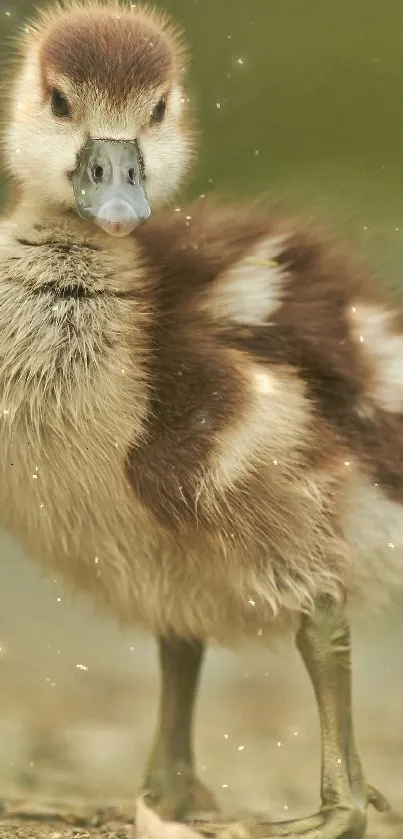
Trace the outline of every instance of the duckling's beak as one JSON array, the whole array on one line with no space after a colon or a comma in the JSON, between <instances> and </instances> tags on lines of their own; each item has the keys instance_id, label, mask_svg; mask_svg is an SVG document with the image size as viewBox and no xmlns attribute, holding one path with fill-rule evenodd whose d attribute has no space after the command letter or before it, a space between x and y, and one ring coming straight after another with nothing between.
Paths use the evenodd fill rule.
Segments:
<instances>
[{"instance_id":1,"label":"duckling's beak","mask_svg":"<svg viewBox=\"0 0 403 839\"><path fill-rule=\"evenodd\" d=\"M140 222L145 222L152 212L144 189L140 153L136 142L104 139L92 139L85 144L80 154L76 169L73 175L73 185L78 213L81 217L92 220L110 235L121 237L128 235Z\"/></svg>"}]
</instances>

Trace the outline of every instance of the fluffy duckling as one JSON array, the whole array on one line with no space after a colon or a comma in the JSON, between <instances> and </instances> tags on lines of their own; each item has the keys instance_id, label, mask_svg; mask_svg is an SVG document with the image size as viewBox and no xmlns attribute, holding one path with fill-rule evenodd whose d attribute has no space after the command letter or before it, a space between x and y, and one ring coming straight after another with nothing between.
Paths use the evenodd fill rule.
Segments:
<instances>
[{"instance_id":1,"label":"fluffy duckling","mask_svg":"<svg viewBox=\"0 0 403 839\"><path fill-rule=\"evenodd\" d=\"M22 58L13 89L5 145L6 166L19 197L0 227L0 403L1 521L40 562L60 573L71 587L89 592L99 606L126 624L141 623L158 637L162 677L160 717L144 784L158 813L172 819L215 807L214 799L196 778L192 741L193 710L206 642L232 643L242 635L264 639L284 630L293 631L315 690L322 730L322 807L312 817L265 827L268 835L302 835L307 839L361 839L365 832L367 804L386 807L384 798L367 784L355 742L351 709L350 638L345 604L356 597L377 599L382 591L403 582L403 319L393 303L322 240L248 206L221 208L202 202L182 212L168 212L143 224L154 208L171 196L187 166L193 144L183 89L183 52L177 34L163 18L147 10L94 1L84 5L60 5L40 15L21 38Z\"/></svg>"}]
</instances>

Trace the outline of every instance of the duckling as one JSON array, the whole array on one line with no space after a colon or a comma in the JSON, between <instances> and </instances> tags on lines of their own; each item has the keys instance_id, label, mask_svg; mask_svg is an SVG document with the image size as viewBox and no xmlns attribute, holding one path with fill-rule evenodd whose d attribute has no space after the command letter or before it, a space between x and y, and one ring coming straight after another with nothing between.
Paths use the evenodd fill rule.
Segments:
<instances>
[{"instance_id":1,"label":"duckling","mask_svg":"<svg viewBox=\"0 0 403 839\"><path fill-rule=\"evenodd\" d=\"M192 738L194 708L206 645L210 640L229 646L244 636L264 641L283 631L294 635L315 691L322 732L322 807L312 817L265 826L268 835L301 835L308 839L363 839L369 804L386 809L386 799L367 783L355 741L351 703L350 634L347 607L353 600L375 601L403 581L402 530L403 522L403 317L394 300L321 236L247 204L224 206L200 200L183 211L151 212L172 196L191 159L194 136L184 91L184 54L179 35L163 16L141 7L91 0L62 4L40 13L21 37L21 60L12 90L4 147L8 173L18 196L0 225L0 464L0 521L38 562L61 575L71 588L89 593L100 610L115 615L122 625L141 624L157 636L162 677L159 722L144 781L150 803L167 820L216 808L214 797L197 779ZM200 827L214 834L218 826Z\"/></svg>"}]
</instances>

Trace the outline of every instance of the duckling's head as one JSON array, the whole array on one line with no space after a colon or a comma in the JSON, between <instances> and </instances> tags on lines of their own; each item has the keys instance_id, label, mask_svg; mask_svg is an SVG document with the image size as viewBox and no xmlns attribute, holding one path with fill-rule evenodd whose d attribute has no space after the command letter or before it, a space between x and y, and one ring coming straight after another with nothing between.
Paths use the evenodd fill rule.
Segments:
<instances>
[{"instance_id":1,"label":"duckling's head","mask_svg":"<svg viewBox=\"0 0 403 839\"><path fill-rule=\"evenodd\" d=\"M90 218L113 235L125 235L138 223L147 219L153 209L171 198L187 169L192 156L194 134L191 127L184 87L185 56L180 36L164 16L145 7L124 4L117 0L92 0L66 3L40 13L34 22L26 27L21 37L22 61L12 90L10 116L5 138L6 166L26 195L39 205L55 209L76 209L81 217Z\"/></svg>"}]
</instances>

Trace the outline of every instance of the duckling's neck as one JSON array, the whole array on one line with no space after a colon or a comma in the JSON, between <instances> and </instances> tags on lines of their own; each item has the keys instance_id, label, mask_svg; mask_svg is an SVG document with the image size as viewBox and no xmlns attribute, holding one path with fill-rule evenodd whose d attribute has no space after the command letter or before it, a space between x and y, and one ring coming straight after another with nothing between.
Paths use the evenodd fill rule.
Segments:
<instances>
[{"instance_id":1,"label":"duckling's neck","mask_svg":"<svg viewBox=\"0 0 403 839\"><path fill-rule=\"evenodd\" d=\"M79 420L84 428L88 411L96 415L99 404L120 405L119 411L129 418L130 440L136 440L141 433L147 412L148 390L146 364L151 330L152 296L148 275L137 258L137 246L134 236L116 240L80 219L71 211L39 208L29 201L21 201L0 227L2 258L0 265L0 371L5 410L28 427L35 426L40 436L44 426L58 429L58 435L63 434L62 421L76 428Z\"/></svg>"},{"instance_id":2,"label":"duckling's neck","mask_svg":"<svg viewBox=\"0 0 403 839\"><path fill-rule=\"evenodd\" d=\"M137 238L133 236L118 238L110 236L89 221L82 220L72 209L57 207L41 207L29 199L18 203L7 220L7 229L22 257L33 263L33 269L25 272L24 286L46 291L47 286L54 288L54 293L62 297L72 291L75 299L82 295L88 298L98 295L137 301L136 310L140 314L139 299L147 300L149 309L153 304L153 285L143 267L143 258Z\"/></svg>"}]
</instances>

